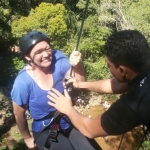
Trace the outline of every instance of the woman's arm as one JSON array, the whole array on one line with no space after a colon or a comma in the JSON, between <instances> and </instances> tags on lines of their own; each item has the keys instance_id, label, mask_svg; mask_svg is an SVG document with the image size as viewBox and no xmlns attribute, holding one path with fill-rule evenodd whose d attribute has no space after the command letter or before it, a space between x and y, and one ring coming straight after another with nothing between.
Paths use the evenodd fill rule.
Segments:
<instances>
[{"instance_id":1,"label":"woman's arm","mask_svg":"<svg viewBox=\"0 0 150 150\"><path fill-rule=\"evenodd\" d=\"M83 69L83 66L81 60L81 53L77 51L73 51L71 55L70 56L69 60L71 65L72 65L72 68L70 69L69 70L66 74L66 76L71 76L75 77L78 81L85 81L85 73Z\"/></svg>"},{"instance_id":2,"label":"woman's arm","mask_svg":"<svg viewBox=\"0 0 150 150\"><path fill-rule=\"evenodd\" d=\"M34 140L29 131L27 121L25 117L26 106L21 106L17 105L14 101L13 103L13 111L15 116L16 122L20 132L22 135L26 144L29 148L33 148L34 146Z\"/></svg>"}]
</instances>

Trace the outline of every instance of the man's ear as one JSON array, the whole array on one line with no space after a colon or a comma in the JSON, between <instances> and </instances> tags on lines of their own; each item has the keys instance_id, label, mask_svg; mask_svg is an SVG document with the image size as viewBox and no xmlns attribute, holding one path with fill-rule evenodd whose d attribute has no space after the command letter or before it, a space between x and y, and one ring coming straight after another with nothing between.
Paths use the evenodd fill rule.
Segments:
<instances>
[{"instance_id":1,"label":"man's ear","mask_svg":"<svg viewBox=\"0 0 150 150\"><path fill-rule=\"evenodd\" d=\"M126 82L127 78L126 80L127 76L127 68L124 66L120 65L119 68L120 72L122 76L123 81Z\"/></svg>"},{"instance_id":2,"label":"man's ear","mask_svg":"<svg viewBox=\"0 0 150 150\"><path fill-rule=\"evenodd\" d=\"M120 73L123 75L121 76L125 76L127 72L127 68L124 66L120 65L119 67Z\"/></svg>"}]
</instances>

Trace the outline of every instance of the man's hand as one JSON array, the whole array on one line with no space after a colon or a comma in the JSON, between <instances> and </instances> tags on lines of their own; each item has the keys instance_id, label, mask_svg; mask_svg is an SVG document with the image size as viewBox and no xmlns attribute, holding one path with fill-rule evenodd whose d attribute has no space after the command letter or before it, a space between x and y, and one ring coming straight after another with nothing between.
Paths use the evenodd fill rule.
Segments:
<instances>
[{"instance_id":1,"label":"man's hand","mask_svg":"<svg viewBox=\"0 0 150 150\"><path fill-rule=\"evenodd\" d=\"M67 85L72 84L74 88L79 88L79 81L77 81L77 79L73 77L71 78L70 78L65 82L64 83L64 87L67 87Z\"/></svg>"},{"instance_id":2,"label":"man's hand","mask_svg":"<svg viewBox=\"0 0 150 150\"><path fill-rule=\"evenodd\" d=\"M66 89L64 91L65 96L60 93L60 92L55 89L51 89L53 90L49 91L47 97L51 100L47 102L49 103L48 104L54 107L59 111L64 114L68 115L73 106L72 107L72 102L68 93Z\"/></svg>"},{"instance_id":3,"label":"man's hand","mask_svg":"<svg viewBox=\"0 0 150 150\"><path fill-rule=\"evenodd\" d=\"M73 66L77 66L79 63L81 59L81 53L79 51L75 51L75 49L71 54L69 60L71 65Z\"/></svg>"},{"instance_id":4,"label":"man's hand","mask_svg":"<svg viewBox=\"0 0 150 150\"><path fill-rule=\"evenodd\" d=\"M26 138L24 139L25 143L27 146L29 148L34 150L34 149L36 145L34 143L34 138L31 136L30 138Z\"/></svg>"}]
</instances>

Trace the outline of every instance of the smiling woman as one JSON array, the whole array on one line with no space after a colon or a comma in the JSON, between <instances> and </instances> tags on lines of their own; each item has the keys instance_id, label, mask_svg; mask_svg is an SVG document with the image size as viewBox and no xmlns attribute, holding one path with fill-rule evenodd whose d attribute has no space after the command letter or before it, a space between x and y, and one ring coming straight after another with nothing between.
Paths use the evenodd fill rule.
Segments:
<instances>
[{"instance_id":1,"label":"smiling woman","mask_svg":"<svg viewBox=\"0 0 150 150\"><path fill-rule=\"evenodd\" d=\"M13 108L17 124L27 146L27 147L31 148L35 147L34 138L36 138L36 146L41 150L43 150L44 147L50 150L56 149L67 150L75 150L73 149L82 150L84 149L89 150L94 150L95 148L89 143L88 139L73 127L68 117L64 115L60 115L55 121L54 123L47 127L47 129L41 132L44 127L51 121L56 111L54 107L48 105L47 91L50 91L53 86L58 80L70 75L71 65L73 65L73 70L72 72L76 79L80 81L85 81L84 72L80 63L81 55L78 51L73 51L70 57L70 62L67 58L60 50L52 50L50 46L50 42L49 37L45 34L41 32L37 31L33 31L23 36L20 41L20 48L24 56L28 63L19 73L14 83L11 95L13 102ZM27 109L28 109L33 120L32 126L33 138L30 134L25 117L25 113ZM55 88L61 93L63 93L64 89L62 81L57 84ZM57 133L51 137L50 134L52 132ZM37 134L40 132L40 133L37 139Z\"/></svg>"},{"instance_id":2,"label":"smiling woman","mask_svg":"<svg viewBox=\"0 0 150 150\"><path fill-rule=\"evenodd\" d=\"M25 55L25 57L28 62L33 61L31 62L37 65L35 66L37 66L44 69L45 67L45 69L51 65L52 59L52 51L49 44L45 41L42 41L40 42L35 45L30 53ZM49 68L48 69L49 71Z\"/></svg>"}]
</instances>

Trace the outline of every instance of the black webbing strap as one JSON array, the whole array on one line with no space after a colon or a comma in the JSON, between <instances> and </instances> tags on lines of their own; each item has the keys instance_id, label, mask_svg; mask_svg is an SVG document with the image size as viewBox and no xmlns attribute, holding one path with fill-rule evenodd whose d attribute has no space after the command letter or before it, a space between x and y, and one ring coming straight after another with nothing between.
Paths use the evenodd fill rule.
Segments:
<instances>
[{"instance_id":1,"label":"black webbing strap","mask_svg":"<svg viewBox=\"0 0 150 150\"><path fill-rule=\"evenodd\" d=\"M57 140L58 132L60 131L59 126L59 122L58 124L59 120L59 119L56 120L55 118L56 121L53 125L51 129L49 129L48 133L49 131L47 138L45 142L44 148L42 149L47 150L48 149L49 150L51 146L52 142L59 142Z\"/></svg>"},{"instance_id":2,"label":"black webbing strap","mask_svg":"<svg viewBox=\"0 0 150 150\"><path fill-rule=\"evenodd\" d=\"M60 112L58 111L56 111L53 118L51 120L44 128L40 131L34 139L34 143L35 143L40 134L48 128L46 127L49 127L60 114Z\"/></svg>"}]
</instances>

